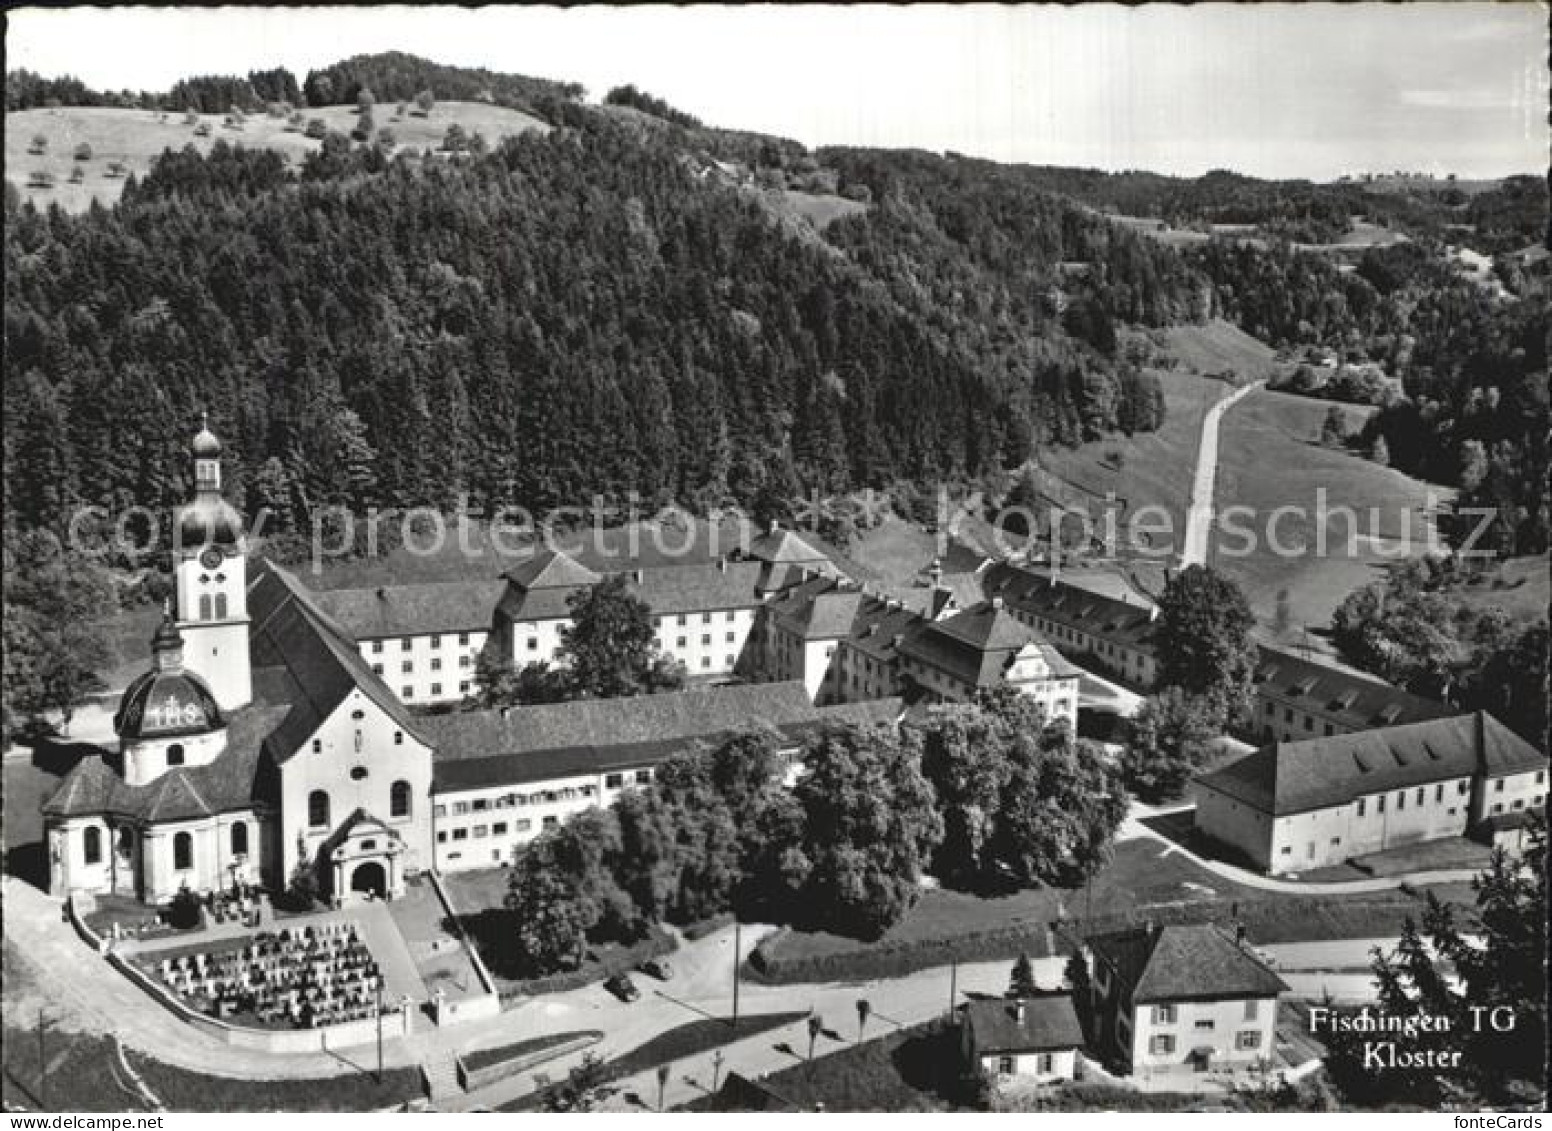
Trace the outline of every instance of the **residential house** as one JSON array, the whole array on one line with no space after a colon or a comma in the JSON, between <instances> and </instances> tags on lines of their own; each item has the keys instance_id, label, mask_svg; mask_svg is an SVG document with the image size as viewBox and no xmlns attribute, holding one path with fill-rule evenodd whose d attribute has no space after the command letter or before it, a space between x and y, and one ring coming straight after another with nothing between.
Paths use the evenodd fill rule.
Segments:
<instances>
[{"instance_id":1,"label":"residential house","mask_svg":"<svg viewBox=\"0 0 1552 1131\"><path fill-rule=\"evenodd\" d=\"M1151 922L1128 930L1092 936L1086 940L1095 1038L1127 1073L1149 1077L1246 1070L1273 1055L1278 998L1289 987L1252 951L1211 924L1161 925Z\"/></svg>"},{"instance_id":2,"label":"residential house","mask_svg":"<svg viewBox=\"0 0 1552 1131\"><path fill-rule=\"evenodd\" d=\"M1063 991L1025 998L973 1000L962 1008L961 1047L967 1065L998 1077L1017 1077L1040 1083L1073 1080L1078 1076L1084 1039L1071 996Z\"/></svg>"}]
</instances>

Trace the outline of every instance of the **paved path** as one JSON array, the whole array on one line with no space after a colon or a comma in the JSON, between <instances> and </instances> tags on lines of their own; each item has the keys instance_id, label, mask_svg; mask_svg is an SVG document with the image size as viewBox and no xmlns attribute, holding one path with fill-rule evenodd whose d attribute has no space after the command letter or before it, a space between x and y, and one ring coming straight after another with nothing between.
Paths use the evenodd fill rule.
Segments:
<instances>
[{"instance_id":1,"label":"paved path","mask_svg":"<svg viewBox=\"0 0 1552 1131\"><path fill-rule=\"evenodd\" d=\"M1359 894L1394 890L1406 885L1415 886L1469 881L1482 872L1480 868L1453 869L1415 872L1358 880L1330 882L1309 882L1278 879L1198 854L1149 826L1144 819L1166 812L1178 812L1186 806L1154 810L1139 802L1133 802L1133 808L1117 833L1117 839L1151 838L1167 846L1165 855L1178 854L1214 874L1245 886L1283 894L1308 895L1336 895Z\"/></svg>"},{"instance_id":2,"label":"paved path","mask_svg":"<svg viewBox=\"0 0 1552 1131\"><path fill-rule=\"evenodd\" d=\"M1181 567L1206 564L1209 539L1215 513L1215 489L1218 459L1219 428L1222 416L1233 406L1256 390L1264 386L1265 381L1257 381L1238 389L1209 408L1203 420L1185 535L1179 563Z\"/></svg>"}]
</instances>

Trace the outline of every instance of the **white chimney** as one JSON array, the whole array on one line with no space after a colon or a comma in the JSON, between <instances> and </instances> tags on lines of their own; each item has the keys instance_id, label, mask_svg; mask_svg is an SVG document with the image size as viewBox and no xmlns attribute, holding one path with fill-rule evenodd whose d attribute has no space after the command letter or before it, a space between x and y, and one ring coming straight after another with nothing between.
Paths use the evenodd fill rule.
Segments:
<instances>
[{"instance_id":1,"label":"white chimney","mask_svg":"<svg viewBox=\"0 0 1552 1131\"><path fill-rule=\"evenodd\" d=\"M1024 1000L1020 999L1015 1002L1014 1012L1016 1021L1020 1024L1024 1023L1026 1016L1026 1006Z\"/></svg>"}]
</instances>

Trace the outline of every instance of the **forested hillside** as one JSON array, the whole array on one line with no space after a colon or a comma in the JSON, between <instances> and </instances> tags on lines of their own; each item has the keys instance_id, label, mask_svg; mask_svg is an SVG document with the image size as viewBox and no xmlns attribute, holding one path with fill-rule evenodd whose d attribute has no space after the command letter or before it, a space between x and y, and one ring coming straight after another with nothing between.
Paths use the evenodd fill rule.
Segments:
<instances>
[{"instance_id":1,"label":"forested hillside","mask_svg":"<svg viewBox=\"0 0 1552 1131\"><path fill-rule=\"evenodd\" d=\"M1461 507L1494 509L1494 522L1481 547L1504 553L1542 553L1549 547L1547 312L1546 278L1510 278L1514 290L1488 290L1453 267L1438 244L1418 240L1365 251L1354 272L1343 272L1324 259L1275 243L1265 247L1214 239L1185 253L1185 258L1213 281L1227 317L1258 337L1281 347L1321 346L1347 362L1376 362L1401 382L1402 396L1387 395L1356 441L1360 449L1411 475L1460 488ZM1464 523L1459 534L1476 526L1473 520Z\"/></svg>"},{"instance_id":2,"label":"forested hillside","mask_svg":"<svg viewBox=\"0 0 1552 1131\"><path fill-rule=\"evenodd\" d=\"M973 195L934 158L909 176L878 176L878 208L818 235L773 222L758 193L703 178L685 151L579 107L563 130L509 141L487 155L396 155L335 136L294 171L272 153L229 148L169 155L114 208L66 218L7 203L6 426L7 524L57 527L75 503L166 508L185 494L182 449L201 409L230 441L235 495L251 514L263 505L280 525L303 526L320 505L447 506L465 489L477 503L584 504L597 493L707 506L724 499L979 475L1020 464L1042 445L1157 424L1163 398L1114 351L1109 315L1157 322L1201 312L1204 283L1172 255L1054 198L993 184ZM1070 298L1051 294L1059 262L1092 259L1103 267Z\"/></svg>"},{"instance_id":3,"label":"forested hillside","mask_svg":"<svg viewBox=\"0 0 1552 1131\"><path fill-rule=\"evenodd\" d=\"M6 193L6 524L12 529L58 528L75 504L167 508L185 493L182 446L200 410L229 439L236 499L281 527L305 528L320 506L448 506L464 491L478 504L580 505L599 495L692 505L976 478L1019 466L1042 448L1159 427L1165 403L1155 374L1139 368L1117 329L1226 318L1289 353L1329 348L1345 362L1376 362L1405 389L1354 442L1410 473L1461 487L1463 501L1499 508L1494 544L1521 552L1546 549L1546 279L1500 256L1497 280L1470 277L1450 262L1443 238L1475 228L1496 247L1516 247L1545 227L1545 186L1526 177L1464 190L1372 192L1358 183L1267 182L1220 171L1198 179L1002 165L953 155L833 148L811 153L790 140L706 127L646 93L621 87L601 109L577 101L577 87L387 54L352 58L297 79L284 69L188 79L167 95L104 95L72 80L8 74L7 103L227 104L466 98L526 106L556 129L490 146L479 136L432 154L332 134L295 166L274 152L227 147L168 154L113 207L76 217L37 213ZM1363 214L1413 238L1346 254L1353 271L1290 243L1336 238ZM1202 231L1179 250L1103 215L1109 211L1158 216ZM1255 236L1205 232L1212 224L1253 225Z\"/></svg>"}]
</instances>

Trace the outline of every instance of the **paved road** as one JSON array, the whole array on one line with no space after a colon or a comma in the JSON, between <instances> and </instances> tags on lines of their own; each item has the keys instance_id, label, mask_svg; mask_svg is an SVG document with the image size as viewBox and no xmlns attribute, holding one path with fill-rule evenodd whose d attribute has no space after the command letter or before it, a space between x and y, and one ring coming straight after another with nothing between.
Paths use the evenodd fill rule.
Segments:
<instances>
[{"instance_id":1,"label":"paved road","mask_svg":"<svg viewBox=\"0 0 1552 1131\"><path fill-rule=\"evenodd\" d=\"M1180 558L1180 567L1206 564L1209 539L1215 513L1214 500L1218 458L1219 428L1222 416L1233 406L1256 390L1264 386L1265 381L1257 381L1243 387L1214 404L1204 415L1190 503L1187 515L1187 525Z\"/></svg>"}]
</instances>

